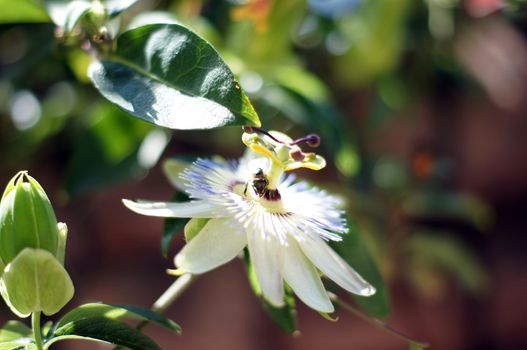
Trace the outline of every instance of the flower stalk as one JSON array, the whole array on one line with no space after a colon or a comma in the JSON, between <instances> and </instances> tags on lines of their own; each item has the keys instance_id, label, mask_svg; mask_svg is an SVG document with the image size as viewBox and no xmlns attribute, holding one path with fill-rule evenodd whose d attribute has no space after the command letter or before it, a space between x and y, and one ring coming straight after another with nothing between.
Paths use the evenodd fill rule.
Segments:
<instances>
[{"instance_id":1,"label":"flower stalk","mask_svg":"<svg viewBox=\"0 0 527 350\"><path fill-rule=\"evenodd\" d=\"M187 273L177 278L173 284L155 301L151 309L156 312L161 313L165 312L167 308L175 302L197 278L197 276L192 274Z\"/></svg>"},{"instance_id":2,"label":"flower stalk","mask_svg":"<svg viewBox=\"0 0 527 350\"><path fill-rule=\"evenodd\" d=\"M41 314L40 310L32 313L32 329L35 342L35 343L37 350L42 350L44 349L43 344L41 333L40 320Z\"/></svg>"}]
</instances>

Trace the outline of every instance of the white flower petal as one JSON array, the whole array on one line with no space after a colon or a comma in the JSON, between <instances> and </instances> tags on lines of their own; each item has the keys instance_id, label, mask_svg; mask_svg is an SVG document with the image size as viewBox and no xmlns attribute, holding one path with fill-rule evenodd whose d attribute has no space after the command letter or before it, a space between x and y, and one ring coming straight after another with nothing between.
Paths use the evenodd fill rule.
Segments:
<instances>
[{"instance_id":1,"label":"white flower petal","mask_svg":"<svg viewBox=\"0 0 527 350\"><path fill-rule=\"evenodd\" d=\"M265 299L275 306L279 307L284 305L284 290L283 281L280 272L280 248L279 243L275 241L274 237L268 236L265 240L260 232L253 231L247 233L248 246L254 269Z\"/></svg>"},{"instance_id":2,"label":"white flower petal","mask_svg":"<svg viewBox=\"0 0 527 350\"><path fill-rule=\"evenodd\" d=\"M163 164L163 170L165 174L168 179L175 188L180 191L185 191L186 187L185 186L185 181L180 176L184 170L193 165L190 163L174 159L167 159Z\"/></svg>"},{"instance_id":3,"label":"white flower petal","mask_svg":"<svg viewBox=\"0 0 527 350\"><path fill-rule=\"evenodd\" d=\"M318 311L329 313L333 312L334 308L316 270L303 253L294 239L289 239L289 246L282 246L283 262L282 269L283 277L299 298L308 306Z\"/></svg>"},{"instance_id":4,"label":"white flower petal","mask_svg":"<svg viewBox=\"0 0 527 350\"><path fill-rule=\"evenodd\" d=\"M247 244L245 233L241 229L229 224L229 221L224 219L210 219L199 233L189 242L185 246L175 257L175 265L184 272L193 273L197 274L206 272L226 263L233 259Z\"/></svg>"},{"instance_id":5,"label":"white flower petal","mask_svg":"<svg viewBox=\"0 0 527 350\"><path fill-rule=\"evenodd\" d=\"M188 218L188 217L207 218L220 217L217 211L218 207L206 201L194 201L178 203L176 202L151 202L147 201L141 202L136 202L126 199L122 199L124 205L133 211L137 213L150 216Z\"/></svg>"},{"instance_id":6,"label":"white flower petal","mask_svg":"<svg viewBox=\"0 0 527 350\"><path fill-rule=\"evenodd\" d=\"M299 241L301 249L304 253L321 272L340 286L350 292L356 294L364 296L372 296L375 292L375 288L365 280L352 268L320 238L316 234Z\"/></svg>"}]
</instances>

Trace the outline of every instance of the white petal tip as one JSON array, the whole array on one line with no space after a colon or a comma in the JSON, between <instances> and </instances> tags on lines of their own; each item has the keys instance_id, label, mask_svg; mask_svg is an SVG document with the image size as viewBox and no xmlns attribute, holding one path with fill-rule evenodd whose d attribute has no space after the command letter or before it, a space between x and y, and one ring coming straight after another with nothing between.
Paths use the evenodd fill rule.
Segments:
<instances>
[{"instance_id":1,"label":"white petal tip","mask_svg":"<svg viewBox=\"0 0 527 350\"><path fill-rule=\"evenodd\" d=\"M128 208L132 210L134 210L135 204L137 204L133 201L126 199L122 199L122 203Z\"/></svg>"},{"instance_id":2,"label":"white petal tip","mask_svg":"<svg viewBox=\"0 0 527 350\"><path fill-rule=\"evenodd\" d=\"M322 314L330 314L334 312L335 310L333 304L331 303L328 304L324 303L324 304L317 307L309 306L311 307L317 311ZM328 319L333 320L329 315L327 315L323 316Z\"/></svg>"},{"instance_id":3,"label":"white petal tip","mask_svg":"<svg viewBox=\"0 0 527 350\"><path fill-rule=\"evenodd\" d=\"M376 289L372 286L370 285L359 291L361 292L357 293L362 296L371 296L375 294L376 293Z\"/></svg>"},{"instance_id":4,"label":"white petal tip","mask_svg":"<svg viewBox=\"0 0 527 350\"><path fill-rule=\"evenodd\" d=\"M177 271L181 271L190 272L186 270L183 266L185 265L186 260L184 256L180 253L181 254L177 254L174 258L174 263L177 269Z\"/></svg>"},{"instance_id":5,"label":"white petal tip","mask_svg":"<svg viewBox=\"0 0 527 350\"><path fill-rule=\"evenodd\" d=\"M194 274L201 274L209 271L213 269L214 268L204 268L201 266L197 265L194 263L183 254L180 253L175 256L174 261L176 267L176 271L179 273L183 274L187 273Z\"/></svg>"},{"instance_id":6,"label":"white petal tip","mask_svg":"<svg viewBox=\"0 0 527 350\"><path fill-rule=\"evenodd\" d=\"M265 300L274 307L279 308L283 307L285 306L285 302L282 300L272 300L266 297L264 297Z\"/></svg>"}]
</instances>

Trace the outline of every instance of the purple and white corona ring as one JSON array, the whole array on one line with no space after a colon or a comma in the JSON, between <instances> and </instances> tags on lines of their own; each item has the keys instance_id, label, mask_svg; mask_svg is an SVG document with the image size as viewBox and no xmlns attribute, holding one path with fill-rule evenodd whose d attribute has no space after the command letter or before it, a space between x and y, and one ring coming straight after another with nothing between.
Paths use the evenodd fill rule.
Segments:
<instances>
[{"instance_id":1,"label":"purple and white corona ring","mask_svg":"<svg viewBox=\"0 0 527 350\"><path fill-rule=\"evenodd\" d=\"M319 189L301 181L295 181L293 176L284 176L284 172L303 167L318 170L325 166L325 160L316 154L302 152L298 145L302 141L316 143L313 135L293 142L287 135L275 132L256 132L250 129L241 139L250 148L239 161L204 160L199 159L187 167L164 165L169 177L176 187L190 195L191 201L184 203L123 201L128 208L143 215L184 218L205 218L209 219L200 232L185 245L175 258L176 267L181 273L199 274L209 271L234 259L247 247L264 297L271 304L278 307L284 305L284 280L305 304L318 311L326 313L334 312L334 308L321 281L320 274L324 275L349 292L364 296L375 294L375 289L327 245L327 241L341 241L341 235L347 233L346 223L338 199Z\"/></svg>"}]
</instances>

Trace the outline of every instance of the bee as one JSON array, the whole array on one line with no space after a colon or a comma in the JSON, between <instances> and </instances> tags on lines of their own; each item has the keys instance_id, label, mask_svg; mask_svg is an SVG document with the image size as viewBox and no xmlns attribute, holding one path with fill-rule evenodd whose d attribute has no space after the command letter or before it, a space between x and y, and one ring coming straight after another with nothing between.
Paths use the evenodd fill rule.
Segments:
<instances>
[{"instance_id":1,"label":"bee","mask_svg":"<svg viewBox=\"0 0 527 350\"><path fill-rule=\"evenodd\" d=\"M258 168L256 172L253 175L251 180L246 183L244 191L244 196L245 194L246 196L249 183L250 182L252 182L252 186L256 194L260 197L264 196L265 192L266 193L269 182L262 169Z\"/></svg>"}]
</instances>

